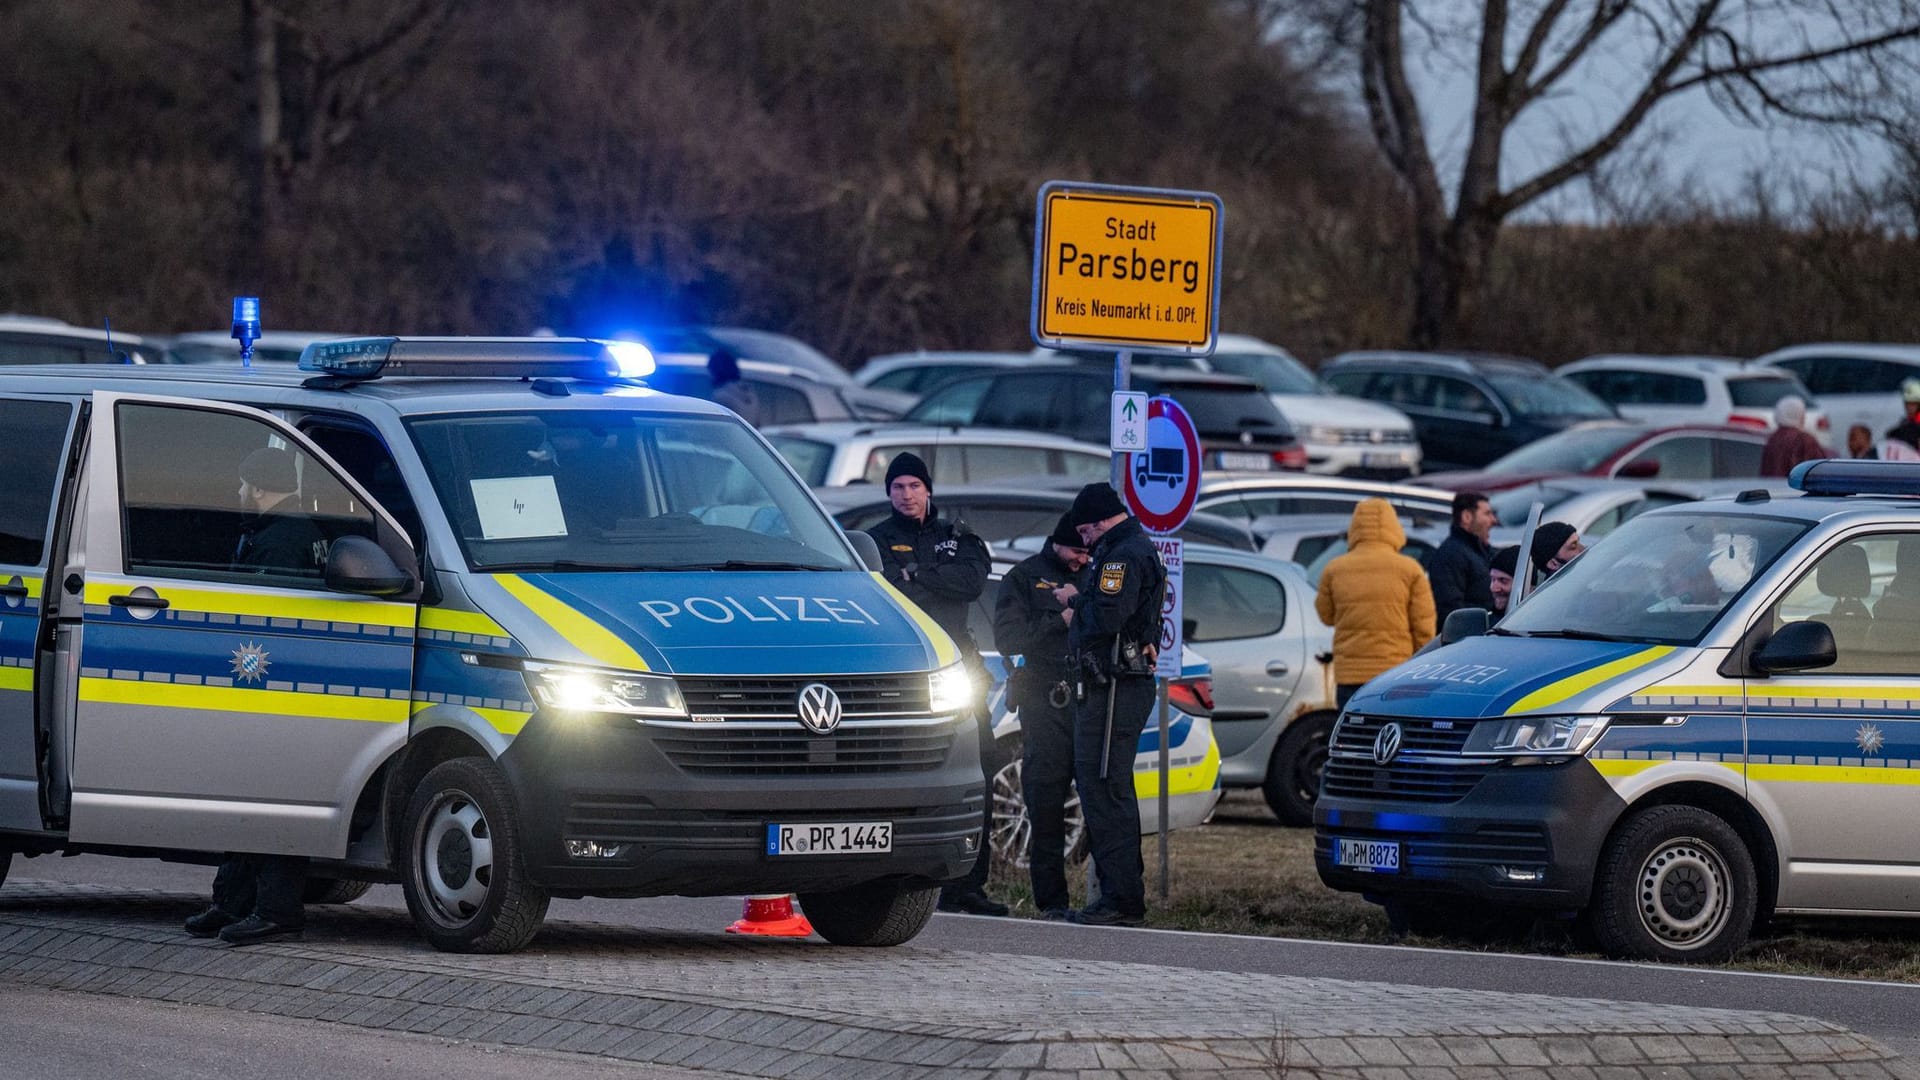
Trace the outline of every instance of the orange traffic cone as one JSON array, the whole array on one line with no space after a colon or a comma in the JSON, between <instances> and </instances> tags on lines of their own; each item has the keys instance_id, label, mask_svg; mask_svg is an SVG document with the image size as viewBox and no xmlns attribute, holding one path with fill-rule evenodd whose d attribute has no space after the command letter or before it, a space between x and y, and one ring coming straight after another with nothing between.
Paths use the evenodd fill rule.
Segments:
<instances>
[{"instance_id":1,"label":"orange traffic cone","mask_svg":"<svg viewBox=\"0 0 1920 1080\"><path fill-rule=\"evenodd\" d=\"M805 937L813 934L813 928L805 916L795 912L791 894L749 896L745 899L742 917L726 928L728 933L789 937Z\"/></svg>"}]
</instances>

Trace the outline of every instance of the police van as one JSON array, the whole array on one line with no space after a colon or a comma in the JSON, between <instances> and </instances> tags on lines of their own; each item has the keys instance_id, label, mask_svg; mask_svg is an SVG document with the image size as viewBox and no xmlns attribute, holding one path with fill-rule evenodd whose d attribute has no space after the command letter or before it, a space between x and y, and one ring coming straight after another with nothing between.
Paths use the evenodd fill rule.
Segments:
<instances>
[{"instance_id":1,"label":"police van","mask_svg":"<svg viewBox=\"0 0 1920 1080\"><path fill-rule=\"evenodd\" d=\"M953 641L881 578L871 540L841 533L771 447L724 408L647 390L644 347L573 339L377 339L316 343L295 368L16 368L0 376L0 563L0 877L10 856L95 852L201 861L225 851L310 855L321 894L352 895L356 882L399 881L419 932L442 950L509 951L528 943L553 897L798 893L816 929L831 942L883 946L911 939L932 915L938 884L964 876L976 858L985 784L969 707L972 691Z\"/></svg>"},{"instance_id":2,"label":"police van","mask_svg":"<svg viewBox=\"0 0 1920 1080\"><path fill-rule=\"evenodd\" d=\"M1552 577L1490 630L1418 656L1365 685L1336 724L1316 819L1316 868L1330 887L1366 894L1418 931L1498 908L1583 915L1602 949L1615 956L1704 962L1725 959L1772 913L1892 916L1920 915L1920 472L1920 465L1837 460L1803 464L1792 479L1801 496L1757 492L1650 512L1627 523Z\"/></svg>"}]
</instances>

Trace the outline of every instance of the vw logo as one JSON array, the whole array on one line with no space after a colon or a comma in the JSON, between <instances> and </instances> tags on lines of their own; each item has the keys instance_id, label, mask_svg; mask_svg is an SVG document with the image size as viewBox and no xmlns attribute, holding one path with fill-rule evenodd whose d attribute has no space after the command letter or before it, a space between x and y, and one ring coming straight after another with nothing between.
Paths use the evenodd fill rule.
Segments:
<instances>
[{"instance_id":1,"label":"vw logo","mask_svg":"<svg viewBox=\"0 0 1920 1080\"><path fill-rule=\"evenodd\" d=\"M1401 749L1403 734L1401 726L1396 722L1389 722L1382 727L1373 743L1372 756L1376 763L1383 766L1388 765L1396 756Z\"/></svg>"},{"instance_id":2,"label":"vw logo","mask_svg":"<svg viewBox=\"0 0 1920 1080\"><path fill-rule=\"evenodd\" d=\"M829 733L837 727L842 717L842 705L835 691L823 683L814 682L802 688L798 696L798 714L801 721L808 729L819 734Z\"/></svg>"}]
</instances>

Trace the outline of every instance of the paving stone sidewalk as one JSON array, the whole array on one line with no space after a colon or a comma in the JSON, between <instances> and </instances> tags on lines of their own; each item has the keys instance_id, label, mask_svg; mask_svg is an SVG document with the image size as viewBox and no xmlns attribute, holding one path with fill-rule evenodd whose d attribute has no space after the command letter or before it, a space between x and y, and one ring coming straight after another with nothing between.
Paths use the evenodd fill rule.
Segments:
<instances>
[{"instance_id":1,"label":"paving stone sidewalk","mask_svg":"<svg viewBox=\"0 0 1920 1080\"><path fill-rule=\"evenodd\" d=\"M1785 1015L1356 982L1306 976L1237 975L1111 962L976 954L924 948L841 949L815 941L759 940L577 923L550 923L528 951L510 956L459 956L435 952L417 940L402 912L311 908L307 941L239 949L183 936L177 923L204 902L195 897L147 890L15 881L0 889L0 986L12 982L235 1009L514 1046L529 1046L748 1076L986 1080L1117 1077L1127 1080L1233 1080L1269 1077L1387 1080L1490 1077L1583 1080L1734 1077L1920 1077L1920 1069L1861 1036L1824 1021Z\"/></svg>"}]
</instances>

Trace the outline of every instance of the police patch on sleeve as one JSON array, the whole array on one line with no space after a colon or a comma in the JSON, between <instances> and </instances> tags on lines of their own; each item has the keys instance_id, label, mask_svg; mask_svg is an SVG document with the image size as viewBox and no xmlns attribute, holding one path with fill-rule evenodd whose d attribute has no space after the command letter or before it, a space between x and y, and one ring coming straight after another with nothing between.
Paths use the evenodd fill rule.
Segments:
<instances>
[{"instance_id":1,"label":"police patch on sleeve","mask_svg":"<svg viewBox=\"0 0 1920 1080\"><path fill-rule=\"evenodd\" d=\"M1100 591L1105 594L1114 595L1122 591L1126 573L1126 563L1122 561L1107 562L1101 566L1098 584Z\"/></svg>"}]
</instances>

